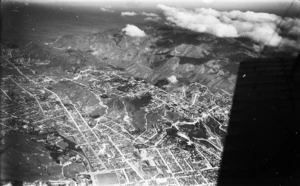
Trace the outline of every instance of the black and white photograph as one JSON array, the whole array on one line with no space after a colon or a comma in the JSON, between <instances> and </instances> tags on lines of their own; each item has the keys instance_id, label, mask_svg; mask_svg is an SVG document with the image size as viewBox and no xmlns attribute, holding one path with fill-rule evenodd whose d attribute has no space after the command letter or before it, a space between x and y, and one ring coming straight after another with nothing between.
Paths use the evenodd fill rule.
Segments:
<instances>
[{"instance_id":1,"label":"black and white photograph","mask_svg":"<svg viewBox=\"0 0 300 186\"><path fill-rule=\"evenodd\" d=\"M300 0L63 0L1 0L0 109L0 186L300 186Z\"/></svg>"}]
</instances>

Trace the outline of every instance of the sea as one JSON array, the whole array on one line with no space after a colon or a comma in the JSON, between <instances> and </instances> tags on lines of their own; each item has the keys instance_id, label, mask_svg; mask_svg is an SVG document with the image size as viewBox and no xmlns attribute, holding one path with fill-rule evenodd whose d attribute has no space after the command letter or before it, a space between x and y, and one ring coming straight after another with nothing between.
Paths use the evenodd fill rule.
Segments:
<instances>
[{"instance_id":1,"label":"sea","mask_svg":"<svg viewBox=\"0 0 300 186\"><path fill-rule=\"evenodd\" d=\"M34 40L38 40L44 42L50 42L65 35L83 35L102 32L109 29L120 28L124 27L128 24L135 24L144 23L145 16L121 16L121 10L116 10L113 12L109 12L101 11L101 9L88 9L77 7L71 7L55 5L49 6L37 5L33 4L29 5L19 4L3 4L1 8L2 15L1 43L4 43L17 45L21 45Z\"/></svg>"}]
</instances>

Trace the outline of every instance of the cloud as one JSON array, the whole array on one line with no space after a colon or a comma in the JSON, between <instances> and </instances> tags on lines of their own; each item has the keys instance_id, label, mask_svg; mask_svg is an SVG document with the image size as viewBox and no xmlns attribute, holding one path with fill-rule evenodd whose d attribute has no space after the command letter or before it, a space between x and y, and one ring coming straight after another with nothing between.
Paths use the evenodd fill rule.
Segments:
<instances>
[{"instance_id":1,"label":"cloud","mask_svg":"<svg viewBox=\"0 0 300 186\"><path fill-rule=\"evenodd\" d=\"M152 13L142 12L141 15L148 16L143 20L148 21L157 21L161 19L162 18L158 15L154 13Z\"/></svg>"},{"instance_id":2,"label":"cloud","mask_svg":"<svg viewBox=\"0 0 300 186\"><path fill-rule=\"evenodd\" d=\"M107 7L102 7L99 9L105 12L109 12L113 13L115 11L113 10L112 10L110 6L105 6Z\"/></svg>"},{"instance_id":3,"label":"cloud","mask_svg":"<svg viewBox=\"0 0 300 186\"><path fill-rule=\"evenodd\" d=\"M147 36L145 32L134 25L128 24L127 24L125 28L122 29L122 31L125 31L126 35L128 35L132 37L145 37Z\"/></svg>"},{"instance_id":4,"label":"cloud","mask_svg":"<svg viewBox=\"0 0 300 186\"><path fill-rule=\"evenodd\" d=\"M208 33L221 37L247 37L261 44L275 47L281 44L281 47L290 47L296 49L300 49L300 45L296 43L300 43L300 18L282 18L274 14L264 13L258 13L249 11L243 12L236 10L225 12L227 11L222 12L209 8L202 8L191 10L181 9L167 6L160 4L156 6L161 10L162 10L167 20L183 28L189 29L197 32Z\"/></svg>"},{"instance_id":5,"label":"cloud","mask_svg":"<svg viewBox=\"0 0 300 186\"><path fill-rule=\"evenodd\" d=\"M159 17L157 14L153 13L142 12L141 15L143 15L149 17Z\"/></svg>"},{"instance_id":6,"label":"cloud","mask_svg":"<svg viewBox=\"0 0 300 186\"><path fill-rule=\"evenodd\" d=\"M132 12L121 12L121 16L136 16L137 14L138 13Z\"/></svg>"},{"instance_id":7,"label":"cloud","mask_svg":"<svg viewBox=\"0 0 300 186\"><path fill-rule=\"evenodd\" d=\"M176 76L173 75L167 78L169 81L170 82L174 84L176 84L178 81Z\"/></svg>"},{"instance_id":8,"label":"cloud","mask_svg":"<svg viewBox=\"0 0 300 186\"><path fill-rule=\"evenodd\" d=\"M10 182L3 185L4 186L12 186L12 183Z\"/></svg>"},{"instance_id":9,"label":"cloud","mask_svg":"<svg viewBox=\"0 0 300 186\"><path fill-rule=\"evenodd\" d=\"M162 18L158 17L147 17L143 20L148 21L158 21Z\"/></svg>"}]
</instances>

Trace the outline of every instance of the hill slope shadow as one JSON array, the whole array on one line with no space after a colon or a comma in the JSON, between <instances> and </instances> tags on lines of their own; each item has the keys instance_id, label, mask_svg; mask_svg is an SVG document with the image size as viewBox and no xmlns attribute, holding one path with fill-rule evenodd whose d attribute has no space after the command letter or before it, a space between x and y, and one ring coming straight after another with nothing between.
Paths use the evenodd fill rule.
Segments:
<instances>
[{"instance_id":1,"label":"hill slope shadow","mask_svg":"<svg viewBox=\"0 0 300 186\"><path fill-rule=\"evenodd\" d=\"M229 124L227 137L226 138L218 182L218 186L253 185L279 185L283 186L288 185L300 185L300 173L299 169L300 161L300 108L300 69L299 65L294 65L294 62L300 63L298 55L297 61L293 60L267 59L255 61L245 61L240 64Z\"/></svg>"}]
</instances>

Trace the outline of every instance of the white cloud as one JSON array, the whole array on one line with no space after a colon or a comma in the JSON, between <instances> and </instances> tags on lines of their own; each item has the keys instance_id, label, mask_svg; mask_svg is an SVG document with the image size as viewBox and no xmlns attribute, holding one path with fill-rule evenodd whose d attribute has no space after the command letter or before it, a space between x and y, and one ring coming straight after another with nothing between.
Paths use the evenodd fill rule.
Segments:
<instances>
[{"instance_id":1,"label":"white cloud","mask_svg":"<svg viewBox=\"0 0 300 186\"><path fill-rule=\"evenodd\" d=\"M125 28L122 29L122 31L125 31L126 35L128 35L132 37L146 37L146 33L142 30L135 26L136 25L127 24Z\"/></svg>"},{"instance_id":2,"label":"white cloud","mask_svg":"<svg viewBox=\"0 0 300 186\"><path fill-rule=\"evenodd\" d=\"M109 12L113 13L115 11L109 6L105 6L107 7L102 7L99 9L105 12Z\"/></svg>"},{"instance_id":3,"label":"white cloud","mask_svg":"<svg viewBox=\"0 0 300 186\"><path fill-rule=\"evenodd\" d=\"M168 81L174 84L176 84L178 81L176 76L174 75L171 76L166 79L170 80Z\"/></svg>"},{"instance_id":4,"label":"white cloud","mask_svg":"<svg viewBox=\"0 0 300 186\"><path fill-rule=\"evenodd\" d=\"M222 12L209 8L201 8L193 10L180 9L159 4L157 7L162 10L167 20L181 27L186 28L198 32L210 33L219 37L247 37L261 44L273 46L277 46L281 43L283 46L300 49L300 45L296 43L300 43L300 19L296 18L285 18L283 21L281 17L274 14L264 13L258 13L249 11L243 12L236 10L225 12L227 11ZM283 23L278 28L279 23Z\"/></svg>"},{"instance_id":5,"label":"white cloud","mask_svg":"<svg viewBox=\"0 0 300 186\"><path fill-rule=\"evenodd\" d=\"M10 182L3 185L4 186L12 186L12 183Z\"/></svg>"},{"instance_id":6,"label":"white cloud","mask_svg":"<svg viewBox=\"0 0 300 186\"><path fill-rule=\"evenodd\" d=\"M138 13L132 12L121 12L121 16L136 16L137 14Z\"/></svg>"},{"instance_id":7,"label":"white cloud","mask_svg":"<svg viewBox=\"0 0 300 186\"><path fill-rule=\"evenodd\" d=\"M141 12L143 13L140 14L145 16L152 17L158 17L158 15L154 13Z\"/></svg>"},{"instance_id":8,"label":"white cloud","mask_svg":"<svg viewBox=\"0 0 300 186\"><path fill-rule=\"evenodd\" d=\"M154 13L152 13L142 12L141 15L148 16L143 20L148 21L157 21L161 19L162 18L158 15Z\"/></svg>"},{"instance_id":9,"label":"white cloud","mask_svg":"<svg viewBox=\"0 0 300 186\"><path fill-rule=\"evenodd\" d=\"M143 20L148 21L158 21L162 18L158 17L147 17Z\"/></svg>"}]
</instances>

